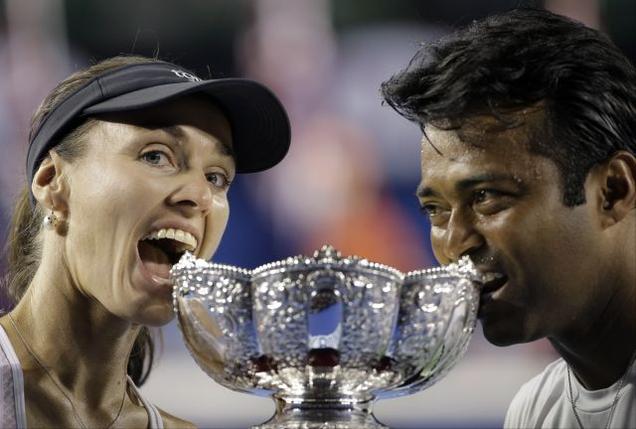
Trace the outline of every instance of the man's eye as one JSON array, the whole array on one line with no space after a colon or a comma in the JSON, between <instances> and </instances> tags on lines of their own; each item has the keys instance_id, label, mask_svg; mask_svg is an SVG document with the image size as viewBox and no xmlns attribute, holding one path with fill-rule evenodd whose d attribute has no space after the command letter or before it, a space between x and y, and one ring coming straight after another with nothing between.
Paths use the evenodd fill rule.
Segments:
<instances>
[{"instance_id":1,"label":"man's eye","mask_svg":"<svg viewBox=\"0 0 636 429\"><path fill-rule=\"evenodd\" d=\"M495 214L511 207L514 203L514 196L508 193L490 189L482 189L474 192L472 196L472 204L475 211L480 214L487 215Z\"/></svg>"},{"instance_id":2,"label":"man's eye","mask_svg":"<svg viewBox=\"0 0 636 429\"><path fill-rule=\"evenodd\" d=\"M430 218L434 218L439 216L443 214L443 211L441 207L437 205L433 204L424 204L420 206L420 210Z\"/></svg>"},{"instance_id":3,"label":"man's eye","mask_svg":"<svg viewBox=\"0 0 636 429\"><path fill-rule=\"evenodd\" d=\"M142 154L140 158L149 164L162 166L163 165L170 165L170 160L167 154L161 151L157 150L152 150Z\"/></svg>"},{"instance_id":4,"label":"man's eye","mask_svg":"<svg viewBox=\"0 0 636 429\"><path fill-rule=\"evenodd\" d=\"M230 182L226 175L222 173L216 172L212 173L210 173L206 175L208 182L212 184L214 186L223 189L229 187L230 183Z\"/></svg>"},{"instance_id":5,"label":"man's eye","mask_svg":"<svg viewBox=\"0 0 636 429\"><path fill-rule=\"evenodd\" d=\"M440 226L444 224L447 220L448 216L448 211L441 206L434 204L422 204L419 209L428 217L429 221L432 226Z\"/></svg>"},{"instance_id":6,"label":"man's eye","mask_svg":"<svg viewBox=\"0 0 636 429\"><path fill-rule=\"evenodd\" d=\"M486 202L501 195L503 195L499 192L494 190L488 189L480 189L482 190L477 190L473 195L473 202L478 204Z\"/></svg>"}]
</instances>

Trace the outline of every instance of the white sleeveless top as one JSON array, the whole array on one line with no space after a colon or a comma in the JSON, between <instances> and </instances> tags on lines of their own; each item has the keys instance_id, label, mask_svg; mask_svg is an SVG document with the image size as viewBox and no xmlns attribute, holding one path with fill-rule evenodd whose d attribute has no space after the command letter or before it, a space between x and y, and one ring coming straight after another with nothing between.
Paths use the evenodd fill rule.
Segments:
<instances>
[{"instance_id":1,"label":"white sleeveless top","mask_svg":"<svg viewBox=\"0 0 636 429\"><path fill-rule=\"evenodd\" d=\"M0 428L7 429L27 429L24 393L24 383L23 376L20 364L11 343L2 326L0 326ZM149 420L148 429L163 429L163 422L157 408L148 402L143 398L131 379L128 377L129 384L133 392L147 411Z\"/></svg>"}]
</instances>

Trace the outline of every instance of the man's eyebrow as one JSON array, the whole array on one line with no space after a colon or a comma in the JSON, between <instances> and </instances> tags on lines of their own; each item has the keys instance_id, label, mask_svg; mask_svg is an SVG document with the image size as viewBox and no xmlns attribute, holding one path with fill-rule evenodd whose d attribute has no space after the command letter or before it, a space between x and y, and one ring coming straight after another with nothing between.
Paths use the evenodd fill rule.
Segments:
<instances>
[{"instance_id":1,"label":"man's eyebrow","mask_svg":"<svg viewBox=\"0 0 636 429\"><path fill-rule=\"evenodd\" d=\"M171 126L165 126L158 128L161 130L172 136L178 140L186 136L181 126L177 125ZM220 149L222 154L228 156L235 158L235 153L232 147L225 142L220 140L216 140L220 142Z\"/></svg>"},{"instance_id":2,"label":"man's eyebrow","mask_svg":"<svg viewBox=\"0 0 636 429\"><path fill-rule=\"evenodd\" d=\"M488 182L504 182L506 181L515 183L520 185L521 181L513 175L508 174L494 173L485 173L460 180L455 186L456 191L464 191L477 185L481 183Z\"/></svg>"},{"instance_id":3,"label":"man's eyebrow","mask_svg":"<svg viewBox=\"0 0 636 429\"><path fill-rule=\"evenodd\" d=\"M507 182L512 182L519 186L523 186L522 180L517 176L512 174L502 173L484 173L461 180L454 186L457 191L464 191L482 183Z\"/></svg>"},{"instance_id":4,"label":"man's eyebrow","mask_svg":"<svg viewBox=\"0 0 636 429\"><path fill-rule=\"evenodd\" d=\"M460 192L465 191L479 184L486 182L513 182L518 185L522 185L521 181L516 177L508 174L490 173L485 173L466 178L461 180L455 184L455 191ZM439 196L439 193L430 187L420 184L416 191L416 197L421 198L432 196Z\"/></svg>"},{"instance_id":5,"label":"man's eyebrow","mask_svg":"<svg viewBox=\"0 0 636 429\"><path fill-rule=\"evenodd\" d=\"M423 184L421 184L417 187L416 191L416 195L418 198L422 198L432 196L438 196L439 194L431 188L429 187L423 186Z\"/></svg>"}]
</instances>

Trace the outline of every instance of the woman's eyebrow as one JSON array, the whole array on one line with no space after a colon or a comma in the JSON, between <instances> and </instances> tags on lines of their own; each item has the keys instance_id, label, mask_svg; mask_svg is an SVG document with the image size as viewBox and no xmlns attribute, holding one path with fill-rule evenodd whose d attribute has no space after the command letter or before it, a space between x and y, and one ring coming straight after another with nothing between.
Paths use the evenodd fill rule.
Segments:
<instances>
[{"instance_id":1,"label":"woman's eyebrow","mask_svg":"<svg viewBox=\"0 0 636 429\"><path fill-rule=\"evenodd\" d=\"M235 158L235 153L233 149L233 148L223 141L218 140L221 146L221 153L226 156L231 156L229 157Z\"/></svg>"},{"instance_id":2,"label":"woman's eyebrow","mask_svg":"<svg viewBox=\"0 0 636 429\"><path fill-rule=\"evenodd\" d=\"M185 133L180 125L173 125L169 126L158 127L161 131L165 132L173 137L178 141L185 137ZM220 149L222 154L227 156L236 157L232 147L225 142L219 139L216 140L220 143Z\"/></svg>"},{"instance_id":3,"label":"woman's eyebrow","mask_svg":"<svg viewBox=\"0 0 636 429\"><path fill-rule=\"evenodd\" d=\"M172 136L177 139L182 139L185 135L185 134L183 130L180 126L176 125L172 126L165 126L158 128L161 130Z\"/></svg>"}]
</instances>

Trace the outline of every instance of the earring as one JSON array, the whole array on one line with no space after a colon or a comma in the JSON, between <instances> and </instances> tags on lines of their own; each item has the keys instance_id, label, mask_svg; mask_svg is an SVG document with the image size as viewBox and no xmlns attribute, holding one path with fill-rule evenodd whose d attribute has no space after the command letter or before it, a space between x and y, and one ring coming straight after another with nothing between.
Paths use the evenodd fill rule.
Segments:
<instances>
[{"instance_id":1,"label":"earring","mask_svg":"<svg viewBox=\"0 0 636 429\"><path fill-rule=\"evenodd\" d=\"M50 230L56 229L55 228L58 223L58 219L53 212L52 210L51 213L43 217L43 224L45 228L45 229Z\"/></svg>"}]
</instances>

